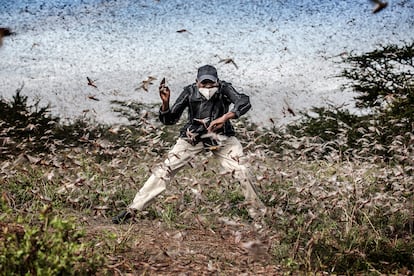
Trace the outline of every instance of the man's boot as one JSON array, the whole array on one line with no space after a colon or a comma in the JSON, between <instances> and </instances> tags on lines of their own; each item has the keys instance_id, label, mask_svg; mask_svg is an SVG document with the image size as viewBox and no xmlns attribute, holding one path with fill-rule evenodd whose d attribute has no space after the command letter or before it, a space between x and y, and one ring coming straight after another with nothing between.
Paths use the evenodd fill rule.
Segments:
<instances>
[{"instance_id":1,"label":"man's boot","mask_svg":"<svg viewBox=\"0 0 414 276\"><path fill-rule=\"evenodd\" d=\"M115 224L119 224L125 222L129 219L133 217L133 213L132 212L128 210L125 210L121 212L116 216L112 218L112 222Z\"/></svg>"}]
</instances>

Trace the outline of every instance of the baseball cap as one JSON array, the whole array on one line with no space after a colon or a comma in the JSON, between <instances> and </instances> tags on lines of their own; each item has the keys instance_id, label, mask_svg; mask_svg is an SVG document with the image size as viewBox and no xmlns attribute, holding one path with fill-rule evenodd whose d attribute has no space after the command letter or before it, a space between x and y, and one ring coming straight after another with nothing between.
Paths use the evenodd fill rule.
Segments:
<instances>
[{"instance_id":1,"label":"baseball cap","mask_svg":"<svg viewBox=\"0 0 414 276\"><path fill-rule=\"evenodd\" d=\"M204 65L198 69L197 78L198 81L201 82L205 80L210 80L213 82L217 82L218 78L217 72L216 68L210 65Z\"/></svg>"}]
</instances>

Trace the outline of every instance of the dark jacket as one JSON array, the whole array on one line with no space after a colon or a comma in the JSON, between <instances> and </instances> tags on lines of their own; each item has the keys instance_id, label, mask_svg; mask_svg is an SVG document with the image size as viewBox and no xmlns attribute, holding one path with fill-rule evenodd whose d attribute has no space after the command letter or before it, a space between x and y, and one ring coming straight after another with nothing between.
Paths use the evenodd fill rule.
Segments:
<instances>
[{"instance_id":1,"label":"dark jacket","mask_svg":"<svg viewBox=\"0 0 414 276\"><path fill-rule=\"evenodd\" d=\"M192 84L185 87L183 91L179 96L173 106L168 110L163 112L160 109L159 116L160 121L164 124L169 125L177 123L185 109L188 108L188 122L180 129L180 137L188 137L188 132L196 133L199 136L207 132L207 128L210 122L222 116L228 112L231 104L235 105L230 111L234 112L237 118L246 113L251 107L250 101L247 95L237 92L230 83L224 81L220 81L218 90L213 97L208 100L200 93L195 83ZM233 136L235 133L230 121L227 121L223 127L214 132L228 136ZM205 121L203 122L197 121L197 119Z\"/></svg>"}]
</instances>

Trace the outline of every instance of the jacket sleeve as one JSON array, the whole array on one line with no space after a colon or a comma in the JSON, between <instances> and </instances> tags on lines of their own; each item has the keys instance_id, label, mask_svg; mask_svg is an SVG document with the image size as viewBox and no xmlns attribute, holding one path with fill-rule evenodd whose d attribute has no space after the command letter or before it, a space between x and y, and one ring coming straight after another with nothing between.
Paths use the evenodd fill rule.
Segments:
<instances>
[{"instance_id":1,"label":"jacket sleeve","mask_svg":"<svg viewBox=\"0 0 414 276\"><path fill-rule=\"evenodd\" d=\"M166 125L171 125L177 123L186 107L188 106L188 101L190 92L188 88L189 87L186 87L179 96L172 107L165 111L162 111L160 108L159 114L159 118L162 123Z\"/></svg>"},{"instance_id":2,"label":"jacket sleeve","mask_svg":"<svg viewBox=\"0 0 414 276\"><path fill-rule=\"evenodd\" d=\"M233 87L230 83L223 83L223 92L222 92L230 101L234 105L232 109L230 111L235 113L236 117L237 118L238 118L246 113L251 107L249 96L246 95L242 93L238 93Z\"/></svg>"}]
</instances>

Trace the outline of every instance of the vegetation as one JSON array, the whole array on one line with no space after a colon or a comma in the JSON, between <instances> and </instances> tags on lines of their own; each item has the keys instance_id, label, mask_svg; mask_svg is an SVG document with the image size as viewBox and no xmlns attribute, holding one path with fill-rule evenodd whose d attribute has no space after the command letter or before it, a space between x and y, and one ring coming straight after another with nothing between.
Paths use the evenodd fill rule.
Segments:
<instances>
[{"instance_id":1,"label":"vegetation","mask_svg":"<svg viewBox=\"0 0 414 276\"><path fill-rule=\"evenodd\" d=\"M0 268L2 275L74 275L96 273L103 261L99 255L93 255L93 249L87 246L90 244L81 240L83 233L77 229L74 222L50 215L50 206L45 206L39 213L39 218L35 225L31 225L34 221L23 221L26 219L18 216L17 223L1 223L2 231L0 238ZM6 205L1 212L11 212ZM6 220L4 214L2 220Z\"/></svg>"},{"instance_id":2,"label":"vegetation","mask_svg":"<svg viewBox=\"0 0 414 276\"><path fill-rule=\"evenodd\" d=\"M326 144L325 150L321 152L322 156L332 150L339 151L348 158L355 155L355 151L365 148L365 152L358 151L368 158L374 156L388 161L392 160L399 163L406 159L400 153L401 148L395 144L404 145L409 152L412 146L414 122L414 43L402 46L390 45L374 51L360 55L351 55L343 61L351 66L344 70L341 76L351 80L343 89L351 89L359 94L355 98L357 107L361 108L368 115L358 116L350 113L350 111L340 107L314 107L311 114L304 114L304 119L297 124L288 126L288 132L296 137L310 137L317 138L318 143Z\"/></svg>"},{"instance_id":3,"label":"vegetation","mask_svg":"<svg viewBox=\"0 0 414 276\"><path fill-rule=\"evenodd\" d=\"M414 268L414 184L413 163L413 45L387 46L373 52L349 57L344 61L350 66L341 75L351 80L348 87L361 95L356 98L359 107L367 109L362 117L340 107L331 106L314 108L312 114L302 114L302 120L283 129L275 127L262 131L245 121L238 121L236 127L245 147L254 178L267 209L265 217L258 221L248 217L238 186L230 175L221 175L215 161L207 156L198 156L191 166L178 174L167 191L150 207L129 224L112 226L110 217L125 208L155 165L163 161L165 154L175 141L176 129L163 127L157 121L156 108L136 103L116 103L116 111L130 121L129 125L114 127L96 125L80 120L65 125L49 114L48 107L39 108L37 104L30 106L20 88L11 102L0 100L2 111L0 119L1 160L0 169L2 193L0 223L0 275L29 275L84 274L117 275L126 273L167 275L184 273L233 275L238 274L272 275L279 274L333 273L338 274L411 274Z\"/></svg>"}]
</instances>

